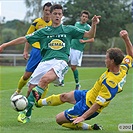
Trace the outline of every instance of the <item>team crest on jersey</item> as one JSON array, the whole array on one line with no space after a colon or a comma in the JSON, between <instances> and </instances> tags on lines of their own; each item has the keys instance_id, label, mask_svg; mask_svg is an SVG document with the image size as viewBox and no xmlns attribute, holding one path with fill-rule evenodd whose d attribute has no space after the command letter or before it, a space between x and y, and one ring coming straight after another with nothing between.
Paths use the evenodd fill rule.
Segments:
<instances>
[{"instance_id":1,"label":"team crest on jersey","mask_svg":"<svg viewBox=\"0 0 133 133\"><path fill-rule=\"evenodd\" d=\"M130 63L130 59L129 58L125 58L124 61L127 65L128 64Z\"/></svg>"},{"instance_id":2,"label":"team crest on jersey","mask_svg":"<svg viewBox=\"0 0 133 133\"><path fill-rule=\"evenodd\" d=\"M55 50L59 50L63 48L64 46L65 48L65 42L64 44L61 40L57 39L55 39L51 41L48 45L51 49Z\"/></svg>"}]
</instances>

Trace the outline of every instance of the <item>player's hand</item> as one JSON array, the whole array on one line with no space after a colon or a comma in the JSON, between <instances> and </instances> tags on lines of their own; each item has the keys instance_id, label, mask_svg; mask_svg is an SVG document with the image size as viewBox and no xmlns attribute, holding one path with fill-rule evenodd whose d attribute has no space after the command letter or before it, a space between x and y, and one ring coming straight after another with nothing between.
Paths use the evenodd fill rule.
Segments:
<instances>
[{"instance_id":1,"label":"player's hand","mask_svg":"<svg viewBox=\"0 0 133 133\"><path fill-rule=\"evenodd\" d=\"M80 43L85 43L85 40L81 39L80 40L79 39Z\"/></svg>"},{"instance_id":2,"label":"player's hand","mask_svg":"<svg viewBox=\"0 0 133 133\"><path fill-rule=\"evenodd\" d=\"M73 124L76 124L81 122L85 120L82 116L79 117L71 119L73 120Z\"/></svg>"},{"instance_id":3,"label":"player's hand","mask_svg":"<svg viewBox=\"0 0 133 133\"><path fill-rule=\"evenodd\" d=\"M2 50L4 50L3 45L0 45L0 53L4 51Z\"/></svg>"},{"instance_id":4,"label":"player's hand","mask_svg":"<svg viewBox=\"0 0 133 133\"><path fill-rule=\"evenodd\" d=\"M125 30L121 30L120 33L120 37L123 37L121 38L126 39L128 36L128 32Z\"/></svg>"},{"instance_id":5,"label":"player's hand","mask_svg":"<svg viewBox=\"0 0 133 133\"><path fill-rule=\"evenodd\" d=\"M95 25L97 25L100 21L101 16L98 16L94 15L94 17L92 19L92 23Z\"/></svg>"},{"instance_id":6,"label":"player's hand","mask_svg":"<svg viewBox=\"0 0 133 133\"><path fill-rule=\"evenodd\" d=\"M28 52L25 52L24 50L23 57L26 61L28 58Z\"/></svg>"}]
</instances>

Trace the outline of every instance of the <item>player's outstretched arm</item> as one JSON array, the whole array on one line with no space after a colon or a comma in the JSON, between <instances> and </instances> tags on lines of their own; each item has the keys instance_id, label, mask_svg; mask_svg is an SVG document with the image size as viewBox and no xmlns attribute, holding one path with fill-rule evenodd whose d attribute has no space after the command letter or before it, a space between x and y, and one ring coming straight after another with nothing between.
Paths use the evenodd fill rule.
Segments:
<instances>
[{"instance_id":1,"label":"player's outstretched arm","mask_svg":"<svg viewBox=\"0 0 133 133\"><path fill-rule=\"evenodd\" d=\"M28 41L27 40L25 37L20 37L18 38L13 40L6 43L4 43L1 45L0 46L0 52L2 52L6 47L16 45L22 44Z\"/></svg>"},{"instance_id":2,"label":"player's outstretched arm","mask_svg":"<svg viewBox=\"0 0 133 133\"><path fill-rule=\"evenodd\" d=\"M125 30L121 30L120 33L120 37L124 40L126 48L126 50L127 54L131 56L133 59L133 48L132 44L128 35L128 32Z\"/></svg>"},{"instance_id":3,"label":"player's outstretched arm","mask_svg":"<svg viewBox=\"0 0 133 133\"><path fill-rule=\"evenodd\" d=\"M90 39L85 40L81 39L79 40L81 44L82 43L93 43L94 42L94 38L92 38Z\"/></svg>"},{"instance_id":4,"label":"player's outstretched arm","mask_svg":"<svg viewBox=\"0 0 133 133\"><path fill-rule=\"evenodd\" d=\"M92 18L92 22L91 29L90 30L85 32L84 35L85 38L94 38L96 33L96 25L101 21L98 19L102 17L100 16L93 15L95 16Z\"/></svg>"}]
</instances>

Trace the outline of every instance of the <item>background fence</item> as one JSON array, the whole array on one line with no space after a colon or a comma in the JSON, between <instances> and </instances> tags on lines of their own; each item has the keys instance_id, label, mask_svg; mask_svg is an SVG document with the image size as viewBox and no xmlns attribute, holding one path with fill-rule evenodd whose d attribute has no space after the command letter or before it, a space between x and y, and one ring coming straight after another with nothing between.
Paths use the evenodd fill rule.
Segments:
<instances>
[{"instance_id":1,"label":"background fence","mask_svg":"<svg viewBox=\"0 0 133 133\"><path fill-rule=\"evenodd\" d=\"M0 65L3 66L25 66L27 62L28 61L23 59L23 54L0 54ZM105 59L105 55L91 55L85 54L83 55L82 66L85 67L104 67L105 65L104 61Z\"/></svg>"}]
</instances>

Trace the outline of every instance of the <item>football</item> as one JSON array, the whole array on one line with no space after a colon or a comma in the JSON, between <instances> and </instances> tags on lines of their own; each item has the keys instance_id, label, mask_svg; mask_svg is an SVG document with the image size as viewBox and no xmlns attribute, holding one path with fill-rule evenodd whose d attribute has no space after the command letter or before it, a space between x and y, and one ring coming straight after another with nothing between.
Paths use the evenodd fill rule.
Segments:
<instances>
[{"instance_id":1,"label":"football","mask_svg":"<svg viewBox=\"0 0 133 133\"><path fill-rule=\"evenodd\" d=\"M11 105L13 109L19 112L19 111L23 111L27 106L28 105L28 101L26 97L22 95L18 95L14 96L11 100Z\"/></svg>"}]
</instances>

